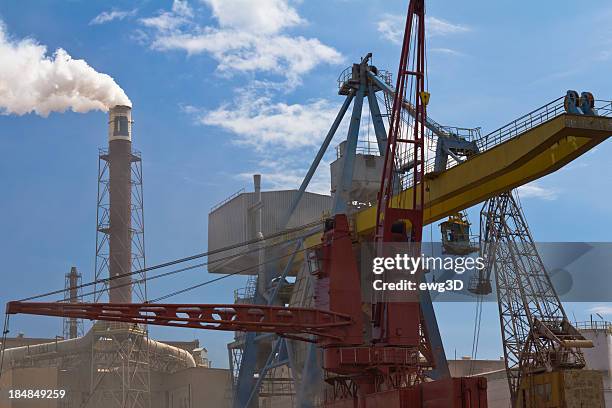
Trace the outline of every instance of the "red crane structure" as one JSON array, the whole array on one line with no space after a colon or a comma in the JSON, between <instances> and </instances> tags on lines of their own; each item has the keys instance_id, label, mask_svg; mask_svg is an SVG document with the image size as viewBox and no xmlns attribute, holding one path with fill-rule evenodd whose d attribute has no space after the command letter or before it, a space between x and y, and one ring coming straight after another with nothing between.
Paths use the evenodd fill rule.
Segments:
<instances>
[{"instance_id":1,"label":"red crane structure","mask_svg":"<svg viewBox=\"0 0 612 408\"><path fill-rule=\"evenodd\" d=\"M64 303L8 302L7 313L57 316L129 323L233 331L268 332L294 339L315 342L322 350L325 380L330 386L321 406L329 408L366 408L375 407L398 408L418 407L439 408L459 407L486 408L486 380L478 377L433 379L430 374L436 365L418 298L390 299L383 293L378 293L369 301L362 300L361 275L347 215L340 213L326 220L321 244L318 250L319 270L315 271L315 308L298 308L264 305L230 304L226 305L130 303ZM374 238L378 254L385 253L385 244L392 242L408 242L415 254L419 254L423 226L425 123L429 95L426 90L425 29L425 0L410 0L386 149L384 169L378 198L377 227ZM399 190L410 185L419 186L409 202L400 202L394 198ZM406 111L404 100L412 101L415 111L411 115Z\"/></svg>"}]
</instances>

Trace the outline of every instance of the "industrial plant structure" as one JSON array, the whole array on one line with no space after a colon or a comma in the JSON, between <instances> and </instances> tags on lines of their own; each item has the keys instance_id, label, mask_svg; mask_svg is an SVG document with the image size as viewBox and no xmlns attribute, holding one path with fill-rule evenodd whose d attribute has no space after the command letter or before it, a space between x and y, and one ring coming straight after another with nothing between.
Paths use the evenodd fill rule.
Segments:
<instances>
[{"instance_id":1,"label":"industrial plant structure","mask_svg":"<svg viewBox=\"0 0 612 408\"><path fill-rule=\"evenodd\" d=\"M109 150L100 155L95 303L80 302L77 271L69 276L68 297L61 302L10 301L6 316L19 313L65 317L70 339L4 349L2 386L18 383L36 369L71 391L70 407L192 407L199 406L335 408L408 407L603 407L610 402L610 326L572 324L568 319L534 243L524 215L511 191L559 169L612 136L612 102L595 100L591 93L572 91L483 136L478 128L444 127L426 115L430 96L425 83L425 1L410 1L397 77L372 65L370 53L340 74L338 93L345 98L301 185L296 190L262 191L260 175L254 175L253 192L239 191L210 210L208 252L157 266L162 267L206 257L210 273L248 275L247 286L235 292L233 305L177 304L148 301L142 208L140 156L131 149L132 124L130 107L116 106L109 113ZM504 357L498 361L447 360L429 291L401 299L366 291L369 277L362 266L369 251L384 256L389 244L403 243L414 257L420 254L424 226L450 217L443 226L450 232L459 220L462 233L447 235L447 248L473 249L461 211L484 201L480 250L488 264L469 287L476 297L495 290L498 297ZM148 337L147 325L232 331L235 339L227 346L230 370L217 372L206 367L195 348L154 341ZM338 146L336 160L330 165L330 196L305 191L351 105L347 136ZM367 102L376 140L372 144L360 134L363 103ZM213 382L216 392L230 390L229 397L218 403L196 394ZM79 338L77 319L96 320L91 329ZM418 282L428 281L425 269L416 272ZM100 302L107 291L109 302Z\"/></svg>"},{"instance_id":2,"label":"industrial plant structure","mask_svg":"<svg viewBox=\"0 0 612 408\"><path fill-rule=\"evenodd\" d=\"M0 406L10 408L38 406L69 408L89 407L94 408L127 407L134 408L163 408L184 406L194 399L207 398L219 406L227 404L228 370L210 369L207 357L198 342L162 342L150 339L146 325L115 322L97 321L85 334L82 319L67 317L64 322L64 337L52 339L30 339L23 336L5 339L2 355L3 369L0 381L2 388L23 388L24 383L41 388L66 390L66 398L51 401L10 400L4 392L0 400ZM141 156L132 149L132 108L127 106L117 106L109 110L108 149L101 150L99 160L95 290L91 293L96 303L107 297L110 303L146 302L146 272L130 273L145 268ZM66 277L66 302L76 304L83 301L81 276L74 267Z\"/></svg>"}]
</instances>

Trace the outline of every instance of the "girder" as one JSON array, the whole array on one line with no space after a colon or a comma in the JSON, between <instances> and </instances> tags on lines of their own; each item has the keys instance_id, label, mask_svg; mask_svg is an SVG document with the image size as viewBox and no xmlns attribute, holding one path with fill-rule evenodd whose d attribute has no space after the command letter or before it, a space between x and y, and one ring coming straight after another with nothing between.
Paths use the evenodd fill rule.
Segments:
<instances>
[{"instance_id":1,"label":"girder","mask_svg":"<svg viewBox=\"0 0 612 408\"><path fill-rule=\"evenodd\" d=\"M266 332L291 335L313 335L332 341L341 341L345 335L345 328L352 326L352 318L348 315L324 310L263 305L225 304L175 304L91 303L24 302L14 301L7 303L7 314L24 314L68 317L119 322L226 331Z\"/></svg>"}]
</instances>

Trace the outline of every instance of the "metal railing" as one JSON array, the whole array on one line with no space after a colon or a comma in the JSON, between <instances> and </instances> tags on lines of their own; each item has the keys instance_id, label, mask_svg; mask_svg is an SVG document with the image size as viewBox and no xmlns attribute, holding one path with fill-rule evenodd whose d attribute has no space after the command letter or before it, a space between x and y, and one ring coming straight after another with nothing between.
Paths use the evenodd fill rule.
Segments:
<instances>
[{"instance_id":1,"label":"metal railing","mask_svg":"<svg viewBox=\"0 0 612 408\"><path fill-rule=\"evenodd\" d=\"M378 142L373 140L363 140L361 139L357 141L356 152L358 154L366 155L379 156L380 155L378 146ZM342 157L344 147L342 143L336 146L336 159Z\"/></svg>"},{"instance_id":2,"label":"metal railing","mask_svg":"<svg viewBox=\"0 0 612 408\"><path fill-rule=\"evenodd\" d=\"M564 106L564 95L537 109L530 112L495 130L484 136L473 138L479 149L480 153L484 152L506 141L514 138L536 127L561 115L567 113ZM595 100L595 105L594 109L598 117L612 117L612 101L602 100ZM435 157L431 157L426 160L424 171L425 174L434 172L435 161ZM402 189L406 189L412 187L412 177L407 177ZM458 164L455 160L449 159L446 169L450 169ZM466 130L471 130L480 132L480 128ZM451 129L462 129L460 128L448 128Z\"/></svg>"},{"instance_id":3,"label":"metal railing","mask_svg":"<svg viewBox=\"0 0 612 408\"><path fill-rule=\"evenodd\" d=\"M356 148L356 153L359 154L366 155L379 156L380 154L377 142L373 141L365 140L361 140L363 141L358 141L358 144Z\"/></svg>"},{"instance_id":4,"label":"metal railing","mask_svg":"<svg viewBox=\"0 0 612 408\"><path fill-rule=\"evenodd\" d=\"M574 327L579 330L588 330L607 331L612 332L612 323L608 321L583 321L581 322L575 322Z\"/></svg>"},{"instance_id":5,"label":"metal railing","mask_svg":"<svg viewBox=\"0 0 612 408\"><path fill-rule=\"evenodd\" d=\"M596 106L595 109L596 109L599 116L603 116L608 117L612 116L612 101L598 100L595 101Z\"/></svg>"},{"instance_id":6,"label":"metal railing","mask_svg":"<svg viewBox=\"0 0 612 408\"><path fill-rule=\"evenodd\" d=\"M376 74L376 76L382 79L382 81L391 87L393 87L393 83L392 80L393 76L391 72L386 70L383 70L379 69Z\"/></svg>"},{"instance_id":7,"label":"metal railing","mask_svg":"<svg viewBox=\"0 0 612 408\"><path fill-rule=\"evenodd\" d=\"M218 203L211 207L210 212L212 212L224 205L241 194L245 192L245 188L241 188L241 189L237 191Z\"/></svg>"},{"instance_id":8,"label":"metal railing","mask_svg":"<svg viewBox=\"0 0 612 408\"><path fill-rule=\"evenodd\" d=\"M480 151L485 151L505 141L515 137L529 130L561 115L567 113L564 106L564 95L539 108L522 116L500 128L493 131L476 141ZM612 101L595 100L595 110L598 116L612 116Z\"/></svg>"},{"instance_id":9,"label":"metal railing","mask_svg":"<svg viewBox=\"0 0 612 408\"><path fill-rule=\"evenodd\" d=\"M495 130L477 140L477 144L480 151L485 151L507 140L515 137L525 132L566 112L563 103L564 97L562 96L543 106L530 112Z\"/></svg>"},{"instance_id":10,"label":"metal railing","mask_svg":"<svg viewBox=\"0 0 612 408\"><path fill-rule=\"evenodd\" d=\"M481 127L473 128L466 128L450 126L440 126L440 129L445 133L449 135L456 136L468 141L473 141L481 139Z\"/></svg>"}]
</instances>

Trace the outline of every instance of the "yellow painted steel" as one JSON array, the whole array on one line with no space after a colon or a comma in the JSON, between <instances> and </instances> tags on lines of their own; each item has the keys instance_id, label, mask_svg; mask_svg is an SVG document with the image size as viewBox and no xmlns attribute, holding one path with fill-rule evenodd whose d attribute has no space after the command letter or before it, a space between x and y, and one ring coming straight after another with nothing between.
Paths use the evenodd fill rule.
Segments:
<instances>
[{"instance_id":1,"label":"yellow painted steel","mask_svg":"<svg viewBox=\"0 0 612 408\"><path fill-rule=\"evenodd\" d=\"M424 223L429 224L487 199L501 192L515 188L553 172L585 153L612 135L612 118L563 114L477 155L464 162L438 174L429 173L425 177ZM373 231L376 221L376 208L372 207L355 214L355 231L361 235L368 234ZM410 188L400 193L402 202L411 202L414 189Z\"/></svg>"},{"instance_id":2,"label":"yellow painted steel","mask_svg":"<svg viewBox=\"0 0 612 408\"><path fill-rule=\"evenodd\" d=\"M437 174L426 173L424 223L429 224L483 201L501 192L518 187L555 171L574 160L612 135L612 118L563 114L483 152L476 155L462 163ZM357 236L366 237L373 232L376 221L376 207L371 207L354 215L350 221ZM304 248L311 248L321 243L321 233L317 232L305 237ZM411 202L413 188L404 191L394 198L396 206L400 197L402 203ZM304 259L304 252L299 252L296 257L290 275L295 275ZM287 259L282 259L280 263L283 269ZM293 245L287 245L288 252Z\"/></svg>"},{"instance_id":3,"label":"yellow painted steel","mask_svg":"<svg viewBox=\"0 0 612 408\"><path fill-rule=\"evenodd\" d=\"M603 396L603 379L600 371L586 370L560 370L549 372L527 374L522 380L517 393L515 408L544 408L577 407L604 408L605 404Z\"/></svg>"}]
</instances>

